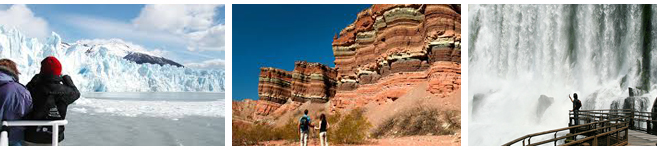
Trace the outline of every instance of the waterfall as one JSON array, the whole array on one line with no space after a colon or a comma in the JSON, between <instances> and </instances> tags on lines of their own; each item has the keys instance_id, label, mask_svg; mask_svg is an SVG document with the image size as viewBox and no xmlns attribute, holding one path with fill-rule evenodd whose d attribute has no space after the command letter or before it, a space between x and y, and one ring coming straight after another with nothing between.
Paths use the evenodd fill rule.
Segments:
<instances>
[{"instance_id":1,"label":"waterfall","mask_svg":"<svg viewBox=\"0 0 657 150\"><path fill-rule=\"evenodd\" d=\"M528 134L568 126L568 110L572 110L572 104L567 95L577 92L584 105L583 109L609 109L612 103L627 98L629 94L628 88L637 88L643 91L650 101L647 105L651 107L657 93L657 17L657 6L653 5L470 5L468 14L469 26L468 57L469 145L499 145ZM554 102L547 108L541 118L536 115L541 95L554 98Z\"/></svg>"}]
</instances>

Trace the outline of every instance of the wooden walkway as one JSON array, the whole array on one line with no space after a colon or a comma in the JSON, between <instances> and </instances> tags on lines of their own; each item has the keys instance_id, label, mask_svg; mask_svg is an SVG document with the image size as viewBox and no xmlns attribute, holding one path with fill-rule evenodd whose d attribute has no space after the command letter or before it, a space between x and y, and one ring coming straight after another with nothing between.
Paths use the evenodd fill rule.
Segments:
<instances>
[{"instance_id":1,"label":"wooden walkway","mask_svg":"<svg viewBox=\"0 0 657 150\"><path fill-rule=\"evenodd\" d=\"M654 135L648 134L643 131L628 130L629 142L629 146L656 146L657 142L657 135Z\"/></svg>"},{"instance_id":2,"label":"wooden walkway","mask_svg":"<svg viewBox=\"0 0 657 150\"><path fill-rule=\"evenodd\" d=\"M578 116L578 120L582 124L575 125L574 111L569 113L569 121L568 127L550 130L526 135L504 144L503 146L519 145L526 146L552 145L571 146L582 146L586 145L603 146L623 145L636 146L657 146L657 135L646 134L646 130L655 130L647 127L656 127L657 121L651 116L656 116L657 112L641 112L628 109L607 109L605 110L581 110L577 112ZM537 137L542 136L554 137L549 139L542 139L531 141L532 137ZM583 136L586 138L579 138L572 140L573 136ZM564 135L563 132L569 132Z\"/></svg>"}]
</instances>

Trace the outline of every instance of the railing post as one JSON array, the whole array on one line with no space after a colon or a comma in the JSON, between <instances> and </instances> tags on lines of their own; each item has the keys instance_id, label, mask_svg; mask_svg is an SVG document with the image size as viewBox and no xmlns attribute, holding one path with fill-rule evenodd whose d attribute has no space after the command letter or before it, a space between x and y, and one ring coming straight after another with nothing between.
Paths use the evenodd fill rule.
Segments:
<instances>
[{"instance_id":1,"label":"railing post","mask_svg":"<svg viewBox=\"0 0 657 150\"><path fill-rule=\"evenodd\" d=\"M7 131L2 131L0 134L0 146L8 146L8 135Z\"/></svg>"},{"instance_id":2,"label":"railing post","mask_svg":"<svg viewBox=\"0 0 657 150\"><path fill-rule=\"evenodd\" d=\"M52 146L58 146L58 135L59 133L58 124L53 124L52 128L53 126L52 141Z\"/></svg>"},{"instance_id":3,"label":"railing post","mask_svg":"<svg viewBox=\"0 0 657 150\"><path fill-rule=\"evenodd\" d=\"M649 117L646 121L646 131L649 135L651 132L651 121L648 120L650 120Z\"/></svg>"},{"instance_id":4,"label":"railing post","mask_svg":"<svg viewBox=\"0 0 657 150\"><path fill-rule=\"evenodd\" d=\"M624 140L627 141L629 140L628 133L628 128L625 128L625 133Z\"/></svg>"},{"instance_id":5,"label":"railing post","mask_svg":"<svg viewBox=\"0 0 657 150\"><path fill-rule=\"evenodd\" d=\"M8 138L8 131L1 131L0 134L0 146L7 146L9 145ZM2 121L0 125L0 129L5 128L7 128L7 123L6 121Z\"/></svg>"},{"instance_id":6,"label":"railing post","mask_svg":"<svg viewBox=\"0 0 657 150\"><path fill-rule=\"evenodd\" d=\"M613 136L607 136L607 146L611 145L611 139L610 141L611 137L615 137ZM617 132L615 132L613 133L617 135L615 136L618 136ZM611 135L613 134L608 134Z\"/></svg>"},{"instance_id":7,"label":"railing post","mask_svg":"<svg viewBox=\"0 0 657 150\"><path fill-rule=\"evenodd\" d=\"M656 129L657 124L655 124L655 121L650 121L653 127L651 131L650 129L650 134L655 135L657 135L657 127Z\"/></svg>"},{"instance_id":8,"label":"railing post","mask_svg":"<svg viewBox=\"0 0 657 150\"><path fill-rule=\"evenodd\" d=\"M634 110L632 110L630 114L630 128L633 130L637 128L634 128Z\"/></svg>"}]
</instances>

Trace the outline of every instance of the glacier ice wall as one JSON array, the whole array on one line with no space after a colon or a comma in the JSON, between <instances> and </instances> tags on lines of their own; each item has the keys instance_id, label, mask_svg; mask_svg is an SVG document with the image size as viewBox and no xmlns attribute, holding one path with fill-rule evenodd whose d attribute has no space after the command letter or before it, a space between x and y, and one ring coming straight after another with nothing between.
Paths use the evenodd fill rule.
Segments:
<instances>
[{"instance_id":1,"label":"glacier ice wall","mask_svg":"<svg viewBox=\"0 0 657 150\"><path fill-rule=\"evenodd\" d=\"M62 43L61 37L57 34L53 32L51 36L47 39L45 43L41 43L35 38L30 38L26 37L19 31L15 29L2 26L0 29L0 58L8 58L16 62L21 73L19 76L21 83L26 84L33 76L39 72L40 65L40 61L47 56L54 56L59 59L63 67L62 74L66 74L70 75L80 90L84 92L175 92L185 91L206 92L224 92L225 88L224 86L225 74L223 70L212 70L185 68L166 65L162 66L154 64L139 64L123 59L121 56L110 54L117 51L110 47L100 47L98 51L94 53L85 53L89 47L78 44L67 45Z\"/></svg>"},{"instance_id":2,"label":"glacier ice wall","mask_svg":"<svg viewBox=\"0 0 657 150\"><path fill-rule=\"evenodd\" d=\"M468 89L469 105L469 143L476 145L500 145L519 137L533 133L568 126L568 110L572 110L572 104L567 95L577 92L584 105L583 109L608 109L612 102L628 97L628 87L637 87L644 90L650 90L646 96L652 101L656 97L657 68L657 49L657 6L643 5L470 5L469 10ZM544 113L542 118L536 118L534 113L541 94L554 98L554 102Z\"/></svg>"}]
</instances>

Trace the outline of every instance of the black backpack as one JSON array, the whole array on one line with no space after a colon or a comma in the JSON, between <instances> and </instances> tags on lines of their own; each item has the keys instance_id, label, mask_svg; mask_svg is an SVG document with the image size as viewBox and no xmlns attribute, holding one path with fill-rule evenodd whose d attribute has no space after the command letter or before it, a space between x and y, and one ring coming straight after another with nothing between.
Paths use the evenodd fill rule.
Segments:
<instances>
[{"instance_id":1,"label":"black backpack","mask_svg":"<svg viewBox=\"0 0 657 150\"><path fill-rule=\"evenodd\" d=\"M578 110L581 108L582 104L580 100L578 99L576 99L575 102L575 109Z\"/></svg>"},{"instance_id":2,"label":"black backpack","mask_svg":"<svg viewBox=\"0 0 657 150\"><path fill-rule=\"evenodd\" d=\"M303 116L300 120L300 129L303 131L308 131L309 129L309 120L307 116Z\"/></svg>"},{"instance_id":3,"label":"black backpack","mask_svg":"<svg viewBox=\"0 0 657 150\"><path fill-rule=\"evenodd\" d=\"M30 116L29 120L63 120L63 118L60 114L59 110L55 101L56 95L49 95L46 99L45 108L38 110L32 110L35 111L40 111L38 112L32 112L39 115ZM25 139L31 142L50 143L53 132L53 127L49 125L44 126L27 127L25 133L30 135L29 137L39 138L37 139ZM63 125L58 126L59 130L59 137L58 141L62 141L64 137L63 133L65 129Z\"/></svg>"}]
</instances>

